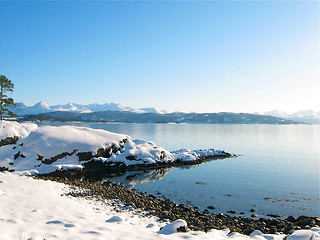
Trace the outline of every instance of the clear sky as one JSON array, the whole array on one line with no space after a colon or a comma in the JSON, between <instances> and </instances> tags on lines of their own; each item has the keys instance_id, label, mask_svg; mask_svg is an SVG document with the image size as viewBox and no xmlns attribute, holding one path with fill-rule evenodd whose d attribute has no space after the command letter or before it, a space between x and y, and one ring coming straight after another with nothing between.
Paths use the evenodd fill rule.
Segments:
<instances>
[{"instance_id":1,"label":"clear sky","mask_svg":"<svg viewBox=\"0 0 320 240\"><path fill-rule=\"evenodd\" d=\"M15 90L12 96L16 101L21 101L28 105L43 101L51 105L73 102L81 104L114 102L137 108L150 107L172 111L216 112L223 111L246 112L262 112L275 109L291 112L304 109L320 110L320 52L319 1L123 1L0 1L0 74L6 75L15 85Z\"/></svg>"}]
</instances>

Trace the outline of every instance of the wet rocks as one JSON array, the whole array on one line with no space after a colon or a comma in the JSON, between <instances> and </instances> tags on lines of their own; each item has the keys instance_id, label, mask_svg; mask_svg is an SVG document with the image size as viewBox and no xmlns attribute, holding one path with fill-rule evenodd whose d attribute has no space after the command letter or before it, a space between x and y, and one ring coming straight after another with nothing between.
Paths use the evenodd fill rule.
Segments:
<instances>
[{"instance_id":1,"label":"wet rocks","mask_svg":"<svg viewBox=\"0 0 320 240\"><path fill-rule=\"evenodd\" d=\"M281 216L277 214L269 214L265 215L273 218L280 218Z\"/></svg>"}]
</instances>

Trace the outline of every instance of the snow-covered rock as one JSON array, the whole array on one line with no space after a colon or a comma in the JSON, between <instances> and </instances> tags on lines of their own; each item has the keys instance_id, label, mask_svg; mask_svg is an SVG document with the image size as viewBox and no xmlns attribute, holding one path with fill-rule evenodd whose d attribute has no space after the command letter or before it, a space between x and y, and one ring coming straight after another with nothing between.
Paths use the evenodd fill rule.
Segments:
<instances>
[{"instance_id":1,"label":"snow-covered rock","mask_svg":"<svg viewBox=\"0 0 320 240\"><path fill-rule=\"evenodd\" d=\"M100 149L109 149L122 143L129 138L128 136L109 132L104 130L87 128L83 127L67 126L56 127L50 126L44 126L38 128L30 134L27 138L19 140L17 144L13 147L10 145L5 146L0 149L0 155L3 157L0 160L0 166L15 170L22 171L36 170L40 173L48 173L53 171L62 169L65 170L73 168L82 168L80 161L81 153L91 153L93 157Z\"/></svg>"},{"instance_id":2,"label":"snow-covered rock","mask_svg":"<svg viewBox=\"0 0 320 240\"><path fill-rule=\"evenodd\" d=\"M313 230L298 230L296 231L292 234L285 239L287 240L319 240L320 238L320 229L318 228L313 228Z\"/></svg>"},{"instance_id":3,"label":"snow-covered rock","mask_svg":"<svg viewBox=\"0 0 320 240\"><path fill-rule=\"evenodd\" d=\"M185 149L181 149L172 152L174 155L175 160L188 161L195 161L200 158L203 157L218 156L222 156L226 154L224 151L212 149L201 149L195 150Z\"/></svg>"},{"instance_id":4,"label":"snow-covered rock","mask_svg":"<svg viewBox=\"0 0 320 240\"><path fill-rule=\"evenodd\" d=\"M126 141L123 147L123 150L116 154L113 154L109 159L102 159L107 161L116 162L122 162L127 165L142 164L155 164L160 161L163 162L170 162L174 160L174 155L170 152L158 146L152 141L138 140L129 140L130 141Z\"/></svg>"},{"instance_id":5,"label":"snow-covered rock","mask_svg":"<svg viewBox=\"0 0 320 240\"><path fill-rule=\"evenodd\" d=\"M15 144L7 145L0 148L0 167L11 170L22 171L26 171L34 173L49 173L58 170L66 170L79 168L83 168L87 163L98 162L102 163L108 167L125 167L135 165L139 166L152 165L169 165L176 161L180 163L183 162L197 161L203 157L226 156L231 156L221 151L217 151L213 149L203 150L195 150L183 149L175 152L171 152L161 147L150 141L142 140L132 140L130 136L110 132L100 129L93 129L84 127L68 126L59 126L61 127L48 126L36 127L36 125L28 125L16 123L11 123L6 125L11 126L5 135L12 135L17 134L16 129L20 130L28 127L29 130L22 134L25 138L20 140Z\"/></svg>"},{"instance_id":6,"label":"snow-covered rock","mask_svg":"<svg viewBox=\"0 0 320 240\"><path fill-rule=\"evenodd\" d=\"M167 235L179 232L187 232L187 224L185 220L179 219L173 222L168 224L159 230L161 231L157 232L160 234L165 234Z\"/></svg>"}]
</instances>

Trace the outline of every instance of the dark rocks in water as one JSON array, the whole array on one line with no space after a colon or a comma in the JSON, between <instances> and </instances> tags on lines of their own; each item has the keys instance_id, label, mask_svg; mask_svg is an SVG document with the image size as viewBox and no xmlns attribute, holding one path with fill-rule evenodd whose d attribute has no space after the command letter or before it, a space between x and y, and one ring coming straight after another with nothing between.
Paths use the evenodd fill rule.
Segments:
<instances>
[{"instance_id":1,"label":"dark rocks in water","mask_svg":"<svg viewBox=\"0 0 320 240\"><path fill-rule=\"evenodd\" d=\"M210 214L210 211L207 209L206 209L202 212L205 214Z\"/></svg>"},{"instance_id":2,"label":"dark rocks in water","mask_svg":"<svg viewBox=\"0 0 320 240\"><path fill-rule=\"evenodd\" d=\"M207 208L212 210L216 208L213 206L208 206Z\"/></svg>"},{"instance_id":3,"label":"dark rocks in water","mask_svg":"<svg viewBox=\"0 0 320 240\"><path fill-rule=\"evenodd\" d=\"M196 181L195 184L201 185L205 185L206 184L200 181Z\"/></svg>"},{"instance_id":4,"label":"dark rocks in water","mask_svg":"<svg viewBox=\"0 0 320 240\"><path fill-rule=\"evenodd\" d=\"M249 212L256 212L257 210L253 208L249 210L251 211Z\"/></svg>"},{"instance_id":5,"label":"dark rocks in water","mask_svg":"<svg viewBox=\"0 0 320 240\"><path fill-rule=\"evenodd\" d=\"M227 213L233 214L237 214L236 211L232 210L228 210L230 211L227 211Z\"/></svg>"},{"instance_id":6,"label":"dark rocks in water","mask_svg":"<svg viewBox=\"0 0 320 240\"><path fill-rule=\"evenodd\" d=\"M277 214L269 214L265 215L273 218L280 218L281 216Z\"/></svg>"}]
</instances>

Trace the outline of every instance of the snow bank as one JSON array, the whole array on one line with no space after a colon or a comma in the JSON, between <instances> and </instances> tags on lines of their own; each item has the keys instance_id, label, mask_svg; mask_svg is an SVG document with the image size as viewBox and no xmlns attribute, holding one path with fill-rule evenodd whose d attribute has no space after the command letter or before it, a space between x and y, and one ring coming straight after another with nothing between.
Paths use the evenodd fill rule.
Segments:
<instances>
[{"instance_id":1,"label":"snow bank","mask_svg":"<svg viewBox=\"0 0 320 240\"><path fill-rule=\"evenodd\" d=\"M211 230L206 233L197 231L180 232L176 229L187 228L187 223L182 219L169 223L161 222L155 217L145 217L143 213L138 211L134 211L122 210L113 206L114 202L110 201L101 201L87 200L83 198L78 198L68 197L64 195L70 189L63 184L49 181L37 180L27 177L11 173L0 173L0 207L1 211L0 222L0 240L25 239L60 239L69 240L73 239L82 240L104 239L141 240L139 239L170 240L188 239L193 240L228 240L232 239L243 240L284 240L286 235L282 234L278 235L264 234L259 231L255 231L249 236L244 235L237 233L230 233L229 229L221 230ZM292 233L286 240L320 240L320 228L314 228L307 230L299 230Z\"/></svg>"},{"instance_id":2,"label":"snow bank","mask_svg":"<svg viewBox=\"0 0 320 240\"><path fill-rule=\"evenodd\" d=\"M183 149L173 152L167 150L158 146L154 142L143 140L132 140L130 136L114 133L99 129L93 129L85 127L67 126L53 127L55 126L48 126L38 127L32 123L32 125L15 123L6 124L8 130L6 134L14 135L16 129L30 129L24 136L31 132L26 138L20 140L15 144L7 145L0 148L0 166L10 170L35 172L38 173L49 173L58 170L65 170L81 168L90 161L99 161L110 167L113 166L148 165L169 164L175 161L180 162L185 162L196 161L202 157L215 156L224 156L225 152L212 149L193 150Z\"/></svg>"},{"instance_id":3,"label":"snow bank","mask_svg":"<svg viewBox=\"0 0 320 240\"><path fill-rule=\"evenodd\" d=\"M9 137L14 137L25 138L29 135L31 131L35 131L38 127L36 124L30 123L20 123L8 121L0 121L0 140Z\"/></svg>"}]
</instances>

